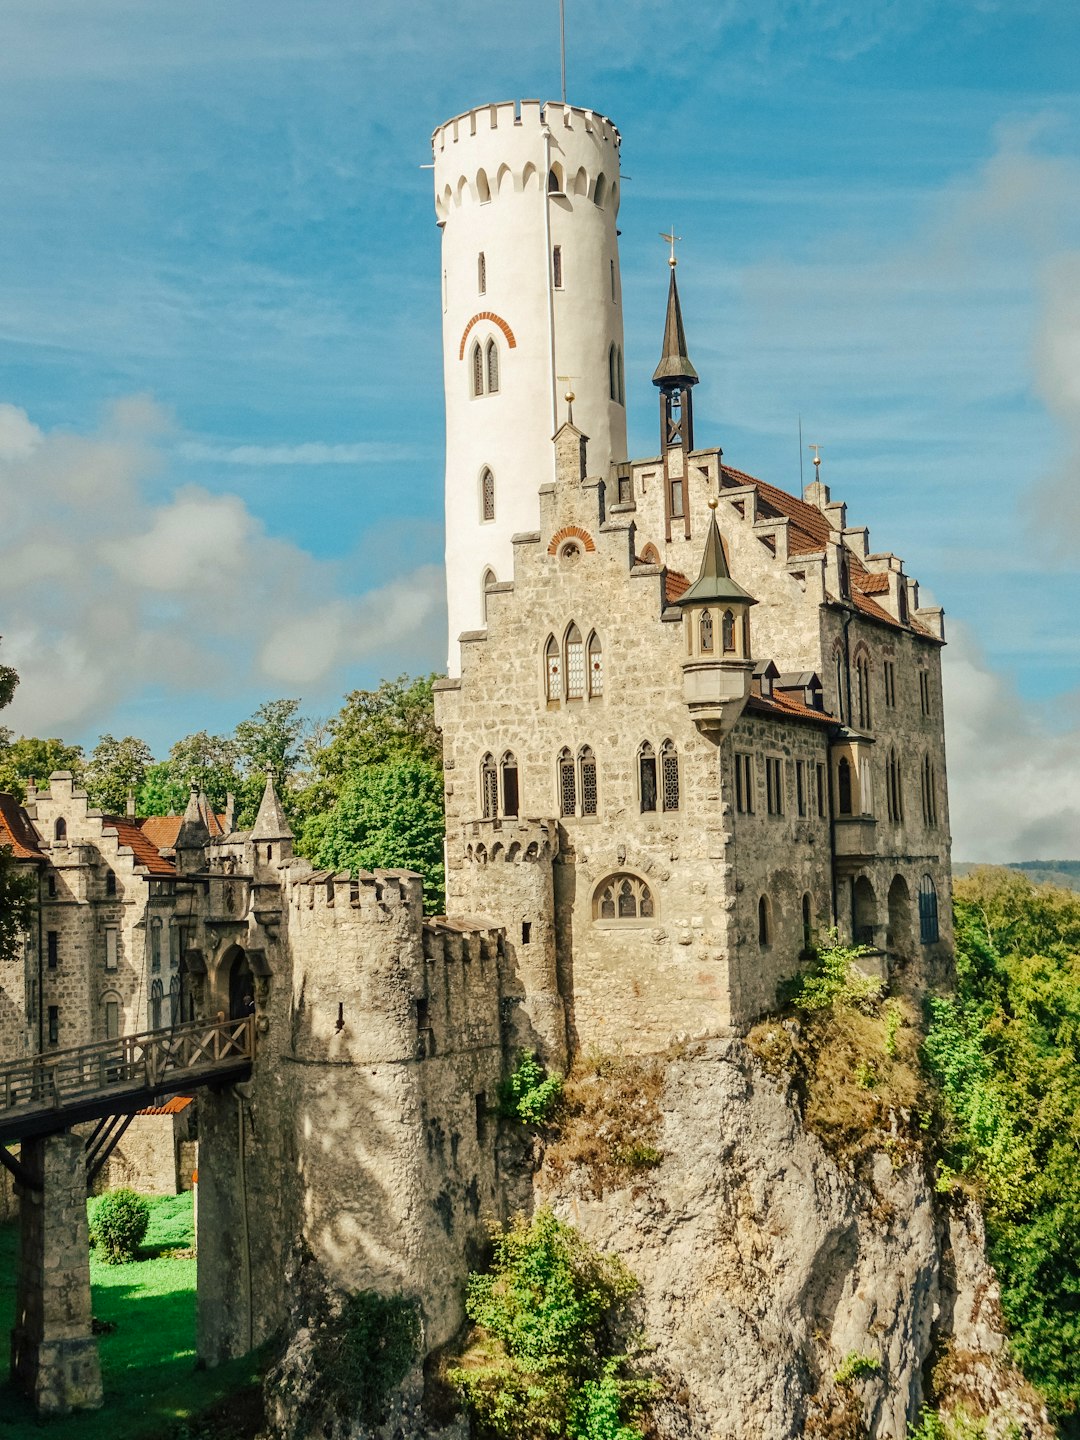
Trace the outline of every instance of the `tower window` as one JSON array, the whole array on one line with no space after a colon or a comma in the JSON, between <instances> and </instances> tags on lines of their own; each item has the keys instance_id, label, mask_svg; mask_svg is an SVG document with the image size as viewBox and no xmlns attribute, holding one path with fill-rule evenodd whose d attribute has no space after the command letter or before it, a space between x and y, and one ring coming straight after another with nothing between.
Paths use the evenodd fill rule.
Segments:
<instances>
[{"instance_id":1,"label":"tower window","mask_svg":"<svg viewBox=\"0 0 1080 1440\"><path fill-rule=\"evenodd\" d=\"M655 752L649 742L644 742L639 751L639 775L640 807L641 813L655 812L657 808L657 772Z\"/></svg>"},{"instance_id":2,"label":"tower window","mask_svg":"<svg viewBox=\"0 0 1080 1440\"><path fill-rule=\"evenodd\" d=\"M903 821L902 776L899 758L895 749L890 749L887 761L886 792L888 819L896 824Z\"/></svg>"},{"instance_id":3,"label":"tower window","mask_svg":"<svg viewBox=\"0 0 1080 1440\"><path fill-rule=\"evenodd\" d=\"M152 983L150 995L150 1028L156 1030L162 1027L162 1012L164 992L162 983L160 979L156 979Z\"/></svg>"},{"instance_id":4,"label":"tower window","mask_svg":"<svg viewBox=\"0 0 1080 1440\"><path fill-rule=\"evenodd\" d=\"M612 343L609 347L609 397L613 402L618 400L618 386L617 373L616 346Z\"/></svg>"},{"instance_id":5,"label":"tower window","mask_svg":"<svg viewBox=\"0 0 1080 1440\"><path fill-rule=\"evenodd\" d=\"M678 754L673 742L666 740L661 748L662 805L664 811L675 811L679 809L680 799L679 767Z\"/></svg>"},{"instance_id":6,"label":"tower window","mask_svg":"<svg viewBox=\"0 0 1080 1440\"><path fill-rule=\"evenodd\" d=\"M581 796L581 815L586 816L595 816L598 812L598 797L597 768L594 754L590 747L584 746L579 753L580 790Z\"/></svg>"},{"instance_id":7,"label":"tower window","mask_svg":"<svg viewBox=\"0 0 1080 1440\"><path fill-rule=\"evenodd\" d=\"M54 930L47 931L47 965L50 970L57 969L59 962L59 932Z\"/></svg>"},{"instance_id":8,"label":"tower window","mask_svg":"<svg viewBox=\"0 0 1080 1440\"><path fill-rule=\"evenodd\" d=\"M782 816L784 812L783 779L783 760L777 757L767 757L765 762L766 776L767 810L770 815Z\"/></svg>"},{"instance_id":9,"label":"tower window","mask_svg":"<svg viewBox=\"0 0 1080 1440\"><path fill-rule=\"evenodd\" d=\"M55 874L49 874L47 881L47 893L50 898L55 898L57 894L57 880Z\"/></svg>"},{"instance_id":10,"label":"tower window","mask_svg":"<svg viewBox=\"0 0 1080 1440\"><path fill-rule=\"evenodd\" d=\"M569 750L564 749L559 756L558 767L560 815L570 818L576 814L577 798L575 764Z\"/></svg>"},{"instance_id":11,"label":"tower window","mask_svg":"<svg viewBox=\"0 0 1080 1440\"><path fill-rule=\"evenodd\" d=\"M562 679L561 658L558 644L553 636L549 636L545 649L545 675L546 697L549 702L558 702L562 697Z\"/></svg>"},{"instance_id":12,"label":"tower window","mask_svg":"<svg viewBox=\"0 0 1080 1440\"><path fill-rule=\"evenodd\" d=\"M589 692L590 698L598 698L603 694L604 680L602 645L599 638L594 631L590 636L588 644L588 662Z\"/></svg>"},{"instance_id":13,"label":"tower window","mask_svg":"<svg viewBox=\"0 0 1080 1440\"><path fill-rule=\"evenodd\" d=\"M870 676L870 669L868 657L862 653L856 661L856 706L859 728L868 729L871 725Z\"/></svg>"},{"instance_id":14,"label":"tower window","mask_svg":"<svg viewBox=\"0 0 1080 1440\"><path fill-rule=\"evenodd\" d=\"M624 377L623 372L623 356L621 347L617 347L616 351L617 365L617 397L619 405L625 405Z\"/></svg>"},{"instance_id":15,"label":"tower window","mask_svg":"<svg viewBox=\"0 0 1080 1440\"><path fill-rule=\"evenodd\" d=\"M484 252L479 252L477 265L478 271L478 293L482 295L486 294L487 287L486 266L486 258Z\"/></svg>"},{"instance_id":16,"label":"tower window","mask_svg":"<svg viewBox=\"0 0 1080 1440\"><path fill-rule=\"evenodd\" d=\"M895 708L896 703L895 692L895 666L893 661L887 659L883 664L883 675L885 704L887 708Z\"/></svg>"},{"instance_id":17,"label":"tower window","mask_svg":"<svg viewBox=\"0 0 1080 1440\"><path fill-rule=\"evenodd\" d=\"M733 612L729 609L724 611L722 618L722 646L724 654L733 654L735 650L735 622Z\"/></svg>"},{"instance_id":18,"label":"tower window","mask_svg":"<svg viewBox=\"0 0 1080 1440\"><path fill-rule=\"evenodd\" d=\"M561 246L557 245L553 247L552 260L552 267L553 287L556 289L563 289L563 268L562 251Z\"/></svg>"},{"instance_id":19,"label":"tower window","mask_svg":"<svg viewBox=\"0 0 1080 1440\"><path fill-rule=\"evenodd\" d=\"M489 394L498 393L500 387L499 372L499 353L495 340L491 339L487 343L486 357L487 390Z\"/></svg>"},{"instance_id":20,"label":"tower window","mask_svg":"<svg viewBox=\"0 0 1080 1440\"><path fill-rule=\"evenodd\" d=\"M561 194L563 189L561 176L557 167L552 167L549 172L548 181L548 192L552 194Z\"/></svg>"},{"instance_id":21,"label":"tower window","mask_svg":"<svg viewBox=\"0 0 1080 1440\"><path fill-rule=\"evenodd\" d=\"M114 927L110 927L105 930L105 952L104 963L106 971L116 971L118 964L118 930Z\"/></svg>"},{"instance_id":22,"label":"tower window","mask_svg":"<svg viewBox=\"0 0 1080 1440\"><path fill-rule=\"evenodd\" d=\"M54 826L54 839L58 841L66 840L67 832L66 820L61 817L56 820Z\"/></svg>"},{"instance_id":23,"label":"tower window","mask_svg":"<svg viewBox=\"0 0 1080 1440\"><path fill-rule=\"evenodd\" d=\"M104 1005L105 1019L105 1031L106 1039L111 1040L118 1038L120 1032L119 1021L119 1003L115 1000L107 1000Z\"/></svg>"},{"instance_id":24,"label":"tower window","mask_svg":"<svg viewBox=\"0 0 1080 1440\"><path fill-rule=\"evenodd\" d=\"M631 472L617 475L617 495L619 504L628 504L633 502L633 485Z\"/></svg>"},{"instance_id":25,"label":"tower window","mask_svg":"<svg viewBox=\"0 0 1080 1440\"><path fill-rule=\"evenodd\" d=\"M817 814L819 818L826 818L826 770L824 764L816 764L816 802Z\"/></svg>"},{"instance_id":26,"label":"tower window","mask_svg":"<svg viewBox=\"0 0 1080 1440\"><path fill-rule=\"evenodd\" d=\"M160 918L154 918L151 923L150 943L151 972L160 972L161 964L162 932L162 923Z\"/></svg>"},{"instance_id":27,"label":"tower window","mask_svg":"<svg viewBox=\"0 0 1080 1440\"><path fill-rule=\"evenodd\" d=\"M931 712L929 671L925 670L919 670L920 701L921 713L925 716L929 716Z\"/></svg>"},{"instance_id":28,"label":"tower window","mask_svg":"<svg viewBox=\"0 0 1080 1440\"><path fill-rule=\"evenodd\" d=\"M567 632L566 643L566 696L567 700L583 698L585 691L585 667L584 648L580 632L575 624L571 624Z\"/></svg>"},{"instance_id":29,"label":"tower window","mask_svg":"<svg viewBox=\"0 0 1080 1440\"><path fill-rule=\"evenodd\" d=\"M772 940L772 926L771 907L768 896L762 894L758 903L758 918L759 944L763 947L770 945Z\"/></svg>"},{"instance_id":30,"label":"tower window","mask_svg":"<svg viewBox=\"0 0 1080 1440\"><path fill-rule=\"evenodd\" d=\"M48 1042L53 1045L58 1044L59 1036L59 1006L48 1006Z\"/></svg>"},{"instance_id":31,"label":"tower window","mask_svg":"<svg viewBox=\"0 0 1080 1440\"><path fill-rule=\"evenodd\" d=\"M495 482L493 472L486 466L481 475L481 494L482 518L484 522L495 521Z\"/></svg>"},{"instance_id":32,"label":"tower window","mask_svg":"<svg viewBox=\"0 0 1080 1440\"><path fill-rule=\"evenodd\" d=\"M929 755L924 755L921 774L923 820L928 829L937 825L936 771Z\"/></svg>"},{"instance_id":33,"label":"tower window","mask_svg":"<svg viewBox=\"0 0 1080 1440\"><path fill-rule=\"evenodd\" d=\"M805 817L807 812L806 799L806 762L800 759L795 762L797 812L799 817Z\"/></svg>"},{"instance_id":34,"label":"tower window","mask_svg":"<svg viewBox=\"0 0 1080 1440\"><path fill-rule=\"evenodd\" d=\"M501 762L502 776L503 814L508 817L516 817L519 813L519 789L518 768L516 758L509 750L503 757Z\"/></svg>"},{"instance_id":35,"label":"tower window","mask_svg":"<svg viewBox=\"0 0 1080 1440\"><path fill-rule=\"evenodd\" d=\"M498 814L498 777L494 757L489 753L483 757L481 768L481 793L482 815L485 819L495 818Z\"/></svg>"},{"instance_id":36,"label":"tower window","mask_svg":"<svg viewBox=\"0 0 1080 1440\"><path fill-rule=\"evenodd\" d=\"M670 486L670 498L671 518L680 519L684 517L683 481L681 477L671 479Z\"/></svg>"},{"instance_id":37,"label":"tower window","mask_svg":"<svg viewBox=\"0 0 1080 1440\"><path fill-rule=\"evenodd\" d=\"M117 878L115 873L110 869L106 871L105 882L105 892L106 896L115 896L117 892Z\"/></svg>"},{"instance_id":38,"label":"tower window","mask_svg":"<svg viewBox=\"0 0 1080 1440\"><path fill-rule=\"evenodd\" d=\"M713 622L711 612L706 610L701 613L699 621L699 642L701 651L705 653L711 653L713 649Z\"/></svg>"},{"instance_id":39,"label":"tower window","mask_svg":"<svg viewBox=\"0 0 1080 1440\"><path fill-rule=\"evenodd\" d=\"M487 625L488 621L488 592L489 588L497 583L496 577L494 571L489 567L484 572L482 579L482 609L484 624Z\"/></svg>"}]
</instances>

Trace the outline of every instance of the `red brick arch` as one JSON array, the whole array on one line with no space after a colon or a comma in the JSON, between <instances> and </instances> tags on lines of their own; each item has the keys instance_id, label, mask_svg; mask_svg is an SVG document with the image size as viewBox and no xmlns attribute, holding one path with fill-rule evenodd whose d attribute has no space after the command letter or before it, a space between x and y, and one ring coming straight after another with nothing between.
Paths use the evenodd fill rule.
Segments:
<instances>
[{"instance_id":1,"label":"red brick arch","mask_svg":"<svg viewBox=\"0 0 1080 1440\"><path fill-rule=\"evenodd\" d=\"M466 325L461 338L459 349L459 360L464 358L466 342L471 329L480 321L489 320L501 330L507 340L509 348L516 348L516 339L510 327L505 320L493 312L484 312L476 313Z\"/></svg>"},{"instance_id":2,"label":"red brick arch","mask_svg":"<svg viewBox=\"0 0 1080 1440\"><path fill-rule=\"evenodd\" d=\"M581 540L587 552L595 552L596 546L591 536L583 528L576 526L569 526L563 528L554 535L549 544L547 554L555 555L561 543L570 538L575 538Z\"/></svg>"}]
</instances>

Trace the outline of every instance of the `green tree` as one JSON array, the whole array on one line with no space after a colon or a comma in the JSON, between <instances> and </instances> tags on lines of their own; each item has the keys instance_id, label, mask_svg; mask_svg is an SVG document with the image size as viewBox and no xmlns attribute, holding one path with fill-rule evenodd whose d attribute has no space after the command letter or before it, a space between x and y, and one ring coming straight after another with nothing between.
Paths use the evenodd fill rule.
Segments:
<instances>
[{"instance_id":1,"label":"green tree","mask_svg":"<svg viewBox=\"0 0 1080 1440\"><path fill-rule=\"evenodd\" d=\"M383 681L374 691L351 691L338 715L329 722L328 742L312 756L315 776L335 794L339 793L348 779L363 767L380 764L403 755L418 757L436 766L441 765L441 739L434 723L433 686L437 676L432 674L425 677L413 678L403 675L394 680Z\"/></svg>"},{"instance_id":2,"label":"green tree","mask_svg":"<svg viewBox=\"0 0 1080 1440\"><path fill-rule=\"evenodd\" d=\"M358 770L346 783L338 799L326 813L311 817L303 831L303 848L318 867L341 869L407 868L421 873L425 883L425 910L438 914L444 903L444 863L443 854L444 818L442 776L439 768L417 755L405 755Z\"/></svg>"},{"instance_id":3,"label":"green tree","mask_svg":"<svg viewBox=\"0 0 1080 1440\"><path fill-rule=\"evenodd\" d=\"M11 701L19 682L19 677L14 668L4 665L0 665L0 709L5 708Z\"/></svg>"},{"instance_id":4,"label":"green tree","mask_svg":"<svg viewBox=\"0 0 1080 1440\"><path fill-rule=\"evenodd\" d=\"M130 736L118 740L108 733L100 737L85 766L84 780L91 803L111 814L124 814L129 791L139 792L148 769L153 763L153 755L148 745L140 739Z\"/></svg>"},{"instance_id":5,"label":"green tree","mask_svg":"<svg viewBox=\"0 0 1080 1440\"><path fill-rule=\"evenodd\" d=\"M146 815L180 813L185 809L192 784L197 784L215 811L224 811L228 793L238 792L241 780L239 752L233 739L200 731L182 738L171 747L167 761L147 767L137 799L139 812Z\"/></svg>"},{"instance_id":6,"label":"green tree","mask_svg":"<svg viewBox=\"0 0 1080 1440\"><path fill-rule=\"evenodd\" d=\"M22 937L29 926L33 911L34 884L33 875L16 861L10 846L0 846L0 961L16 958ZM10 702L19 681L17 673L10 667L0 666L0 709L5 708Z\"/></svg>"},{"instance_id":7,"label":"green tree","mask_svg":"<svg viewBox=\"0 0 1080 1440\"><path fill-rule=\"evenodd\" d=\"M263 703L250 718L238 724L234 734L234 742L241 778L237 792L237 828L248 828L254 821L265 785L267 765L271 766L280 798L287 814L294 810L293 796L289 782L299 763L302 738L307 722L299 713L300 701L296 699L281 699Z\"/></svg>"},{"instance_id":8,"label":"green tree","mask_svg":"<svg viewBox=\"0 0 1080 1440\"><path fill-rule=\"evenodd\" d=\"M82 746L70 746L59 738L43 739L32 737L21 737L0 747L0 791L14 795L20 801L25 800L27 782L33 778L40 787L44 787L53 771L71 771L77 783L82 781L85 761Z\"/></svg>"},{"instance_id":9,"label":"green tree","mask_svg":"<svg viewBox=\"0 0 1080 1440\"><path fill-rule=\"evenodd\" d=\"M169 760L148 765L136 795L137 813L142 816L165 815L184 812L191 784L175 778Z\"/></svg>"}]
</instances>

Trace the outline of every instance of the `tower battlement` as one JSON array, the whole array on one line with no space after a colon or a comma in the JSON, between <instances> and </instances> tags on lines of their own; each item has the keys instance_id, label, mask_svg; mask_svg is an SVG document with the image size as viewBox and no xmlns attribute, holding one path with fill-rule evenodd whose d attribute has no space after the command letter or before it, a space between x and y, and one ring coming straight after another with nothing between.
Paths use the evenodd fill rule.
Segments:
<instances>
[{"instance_id":1,"label":"tower battlement","mask_svg":"<svg viewBox=\"0 0 1080 1440\"><path fill-rule=\"evenodd\" d=\"M557 825L552 820L495 818L468 821L462 828L462 849L464 861L479 865L499 861L511 863L553 860L557 854L559 846Z\"/></svg>"}]
</instances>

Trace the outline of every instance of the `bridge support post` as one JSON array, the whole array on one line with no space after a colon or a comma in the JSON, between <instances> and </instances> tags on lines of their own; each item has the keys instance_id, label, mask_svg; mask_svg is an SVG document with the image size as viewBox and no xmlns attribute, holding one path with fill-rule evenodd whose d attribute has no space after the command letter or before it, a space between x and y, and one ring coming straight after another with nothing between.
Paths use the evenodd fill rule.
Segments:
<instances>
[{"instance_id":1,"label":"bridge support post","mask_svg":"<svg viewBox=\"0 0 1080 1440\"><path fill-rule=\"evenodd\" d=\"M103 1398L97 1341L92 1334L88 1231L86 1211L86 1159L83 1139L67 1132L23 1142L20 1155L30 1183L20 1186L20 1240L17 1279L16 1323L11 1335L12 1379L33 1399L40 1415L59 1415L100 1406Z\"/></svg>"}]
</instances>

